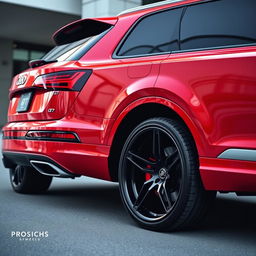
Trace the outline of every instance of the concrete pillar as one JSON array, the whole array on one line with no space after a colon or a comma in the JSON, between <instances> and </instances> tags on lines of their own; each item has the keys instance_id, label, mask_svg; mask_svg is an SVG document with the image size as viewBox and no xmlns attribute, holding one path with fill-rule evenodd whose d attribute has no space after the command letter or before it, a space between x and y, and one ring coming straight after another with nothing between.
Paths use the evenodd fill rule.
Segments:
<instances>
[{"instance_id":1,"label":"concrete pillar","mask_svg":"<svg viewBox=\"0 0 256 256\"><path fill-rule=\"evenodd\" d=\"M82 18L97 17L115 16L119 13L127 9L139 6L142 2L142 0L82 0Z\"/></svg>"},{"instance_id":2,"label":"concrete pillar","mask_svg":"<svg viewBox=\"0 0 256 256\"><path fill-rule=\"evenodd\" d=\"M9 97L8 99L10 85L11 85L13 65L12 61L13 57L12 55L13 53L12 42L13 44L12 40L0 38L0 53L1 51L0 58L0 128L6 123L7 119L7 113L9 102Z\"/></svg>"}]
</instances>

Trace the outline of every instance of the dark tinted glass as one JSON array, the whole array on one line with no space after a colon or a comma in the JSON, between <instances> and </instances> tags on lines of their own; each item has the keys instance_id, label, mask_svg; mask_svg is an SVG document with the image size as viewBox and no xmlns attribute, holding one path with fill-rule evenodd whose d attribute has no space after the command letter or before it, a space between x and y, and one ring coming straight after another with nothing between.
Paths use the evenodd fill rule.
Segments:
<instances>
[{"instance_id":1,"label":"dark tinted glass","mask_svg":"<svg viewBox=\"0 0 256 256\"><path fill-rule=\"evenodd\" d=\"M132 31L127 38L121 48L116 55L123 56L142 55L149 54L165 52L169 52L172 50L178 50L179 47L178 42L178 30L180 18L182 12L182 8L178 8L151 15L141 20Z\"/></svg>"},{"instance_id":2,"label":"dark tinted glass","mask_svg":"<svg viewBox=\"0 0 256 256\"><path fill-rule=\"evenodd\" d=\"M249 44L256 43L256 0L221 0L217 1L199 4L188 7L182 20L181 33L181 50L202 48Z\"/></svg>"},{"instance_id":3,"label":"dark tinted glass","mask_svg":"<svg viewBox=\"0 0 256 256\"><path fill-rule=\"evenodd\" d=\"M43 60L48 61L55 60L64 61L71 61L78 60L88 52L99 40L107 34L109 30L106 30L100 34L92 37L87 38L67 44L54 47L53 49L44 56L42 58Z\"/></svg>"}]
</instances>

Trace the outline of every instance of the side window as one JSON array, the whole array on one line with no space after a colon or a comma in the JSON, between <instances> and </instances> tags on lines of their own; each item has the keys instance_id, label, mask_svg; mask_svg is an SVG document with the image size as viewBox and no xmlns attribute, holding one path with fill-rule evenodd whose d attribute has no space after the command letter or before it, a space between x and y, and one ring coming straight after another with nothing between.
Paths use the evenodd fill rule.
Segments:
<instances>
[{"instance_id":1,"label":"side window","mask_svg":"<svg viewBox=\"0 0 256 256\"><path fill-rule=\"evenodd\" d=\"M181 8L166 11L159 13L153 14L144 18L140 21L138 23L128 36L117 53L118 56L125 56L144 55L149 54L169 52L172 50L178 50L179 48L178 38L179 34L179 25L181 14L183 9Z\"/></svg>"},{"instance_id":2,"label":"side window","mask_svg":"<svg viewBox=\"0 0 256 256\"><path fill-rule=\"evenodd\" d=\"M181 50L187 50L191 49L232 46L256 43L256 18L255 14L256 8L256 0L219 0L206 3L198 4L188 7L182 20L180 40L181 44Z\"/></svg>"}]
</instances>

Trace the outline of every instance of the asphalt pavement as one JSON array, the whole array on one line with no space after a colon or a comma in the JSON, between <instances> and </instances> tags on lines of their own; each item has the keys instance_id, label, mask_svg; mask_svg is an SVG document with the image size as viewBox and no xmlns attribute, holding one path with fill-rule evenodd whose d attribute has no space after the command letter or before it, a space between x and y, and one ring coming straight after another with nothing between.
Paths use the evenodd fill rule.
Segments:
<instances>
[{"instance_id":1,"label":"asphalt pavement","mask_svg":"<svg viewBox=\"0 0 256 256\"><path fill-rule=\"evenodd\" d=\"M8 171L0 164L0 256L77 256L123 255L146 256L210 256L214 255L225 256L256 256L256 197L237 197L233 194L218 195L215 208L211 213L207 221L199 229L170 233L161 233L149 231L138 227L130 218L123 208L120 198L117 184L83 177L74 180L55 178L48 192L40 195L25 195L14 193L10 187ZM27 238L33 234L37 237L40 231L40 238ZM27 240L20 238L21 234L25 235Z\"/></svg>"}]
</instances>

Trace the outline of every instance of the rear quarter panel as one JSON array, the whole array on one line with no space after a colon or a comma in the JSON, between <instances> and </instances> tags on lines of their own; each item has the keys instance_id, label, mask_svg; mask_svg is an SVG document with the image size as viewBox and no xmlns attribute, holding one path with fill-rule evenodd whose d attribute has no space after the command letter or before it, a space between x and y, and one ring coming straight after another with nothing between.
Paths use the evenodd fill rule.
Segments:
<instances>
[{"instance_id":1,"label":"rear quarter panel","mask_svg":"<svg viewBox=\"0 0 256 256\"><path fill-rule=\"evenodd\" d=\"M256 148L256 133L255 129L256 123L256 47L241 47L239 48L203 51L171 54L161 65L160 73L156 85L158 96L168 99L180 106L187 113L198 128L200 135L205 143L206 150L199 152L200 156L215 157L227 148L231 147L250 148Z\"/></svg>"}]
</instances>

